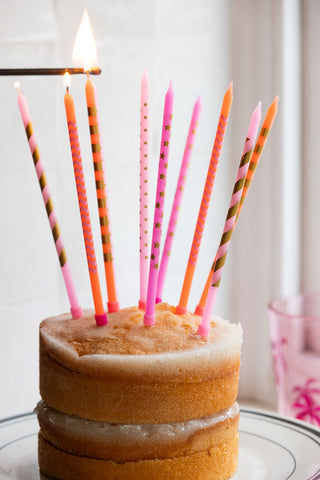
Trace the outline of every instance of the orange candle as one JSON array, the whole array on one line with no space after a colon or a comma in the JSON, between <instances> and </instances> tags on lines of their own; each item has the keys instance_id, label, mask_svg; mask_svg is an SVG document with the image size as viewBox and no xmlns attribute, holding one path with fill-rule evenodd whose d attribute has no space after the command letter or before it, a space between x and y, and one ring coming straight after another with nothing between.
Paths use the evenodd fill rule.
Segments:
<instances>
[{"instance_id":1,"label":"orange candle","mask_svg":"<svg viewBox=\"0 0 320 480\"><path fill-rule=\"evenodd\" d=\"M100 225L102 243L104 260L105 275L108 295L108 312L115 312L119 310L119 303L117 299L113 262L110 222L108 214L108 208L106 190L106 186L104 176L104 169L100 136L97 103L95 86L88 73L85 89L91 142L95 179Z\"/></svg>"},{"instance_id":2,"label":"orange candle","mask_svg":"<svg viewBox=\"0 0 320 480\"><path fill-rule=\"evenodd\" d=\"M91 286L95 310L95 317L97 325L103 325L107 323L107 317L103 305L97 265L93 240L86 192L85 181L83 171L81 154L78 135L74 102L69 90L69 85L67 89L64 99L70 142L77 192L82 225L84 239ZM70 76L66 74L65 79L66 83L70 80Z\"/></svg>"},{"instance_id":3,"label":"orange candle","mask_svg":"<svg viewBox=\"0 0 320 480\"><path fill-rule=\"evenodd\" d=\"M279 98L277 95L274 100L270 106L267 112L253 152L249 167L247 174L245 183L240 203L239 210L237 216L238 217L240 213L243 206L244 201L247 195L249 187L260 159L263 149L277 113L278 103Z\"/></svg>"},{"instance_id":4,"label":"orange candle","mask_svg":"<svg viewBox=\"0 0 320 480\"><path fill-rule=\"evenodd\" d=\"M230 83L229 87L225 93L222 106L217 130L211 157L205 185L202 198L191 249L189 257L183 285L178 306L176 308L176 314L185 314L187 310L187 306L199 252L204 228L212 192L223 142L231 107L233 95L232 92L232 83Z\"/></svg>"}]
</instances>

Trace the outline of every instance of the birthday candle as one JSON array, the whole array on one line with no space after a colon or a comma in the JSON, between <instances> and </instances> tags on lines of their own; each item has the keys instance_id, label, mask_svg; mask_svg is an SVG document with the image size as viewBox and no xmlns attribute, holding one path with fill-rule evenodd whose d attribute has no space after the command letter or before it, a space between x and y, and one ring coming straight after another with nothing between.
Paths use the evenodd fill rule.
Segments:
<instances>
[{"instance_id":1,"label":"birthday candle","mask_svg":"<svg viewBox=\"0 0 320 480\"><path fill-rule=\"evenodd\" d=\"M176 314L185 314L187 311L187 305L192 283L201 243L202 236L204 228L212 192L223 142L232 102L232 82L231 82L224 96L215 139L206 180L197 221L190 253L181 293L179 303L176 309Z\"/></svg>"},{"instance_id":2,"label":"birthday candle","mask_svg":"<svg viewBox=\"0 0 320 480\"><path fill-rule=\"evenodd\" d=\"M275 97L274 101L273 101L268 110L263 123L254 149L252 155L247 173L245 182L240 201L239 209L237 215L236 219L236 223L237 223L239 215L242 209L244 201L247 195L249 187L253 178L256 169L262 154L265 143L268 135L272 127L275 118L277 113L278 97ZM195 309L195 313L202 316L208 293L211 281L213 269L212 267L207 278L206 284L203 290L199 303Z\"/></svg>"},{"instance_id":3,"label":"birthday candle","mask_svg":"<svg viewBox=\"0 0 320 480\"><path fill-rule=\"evenodd\" d=\"M79 304L73 282L65 249L54 209L52 198L50 193L38 147L32 124L27 102L20 89L20 85L17 83L15 84L18 94L18 104L25 129L30 149L33 159L41 190L55 245L59 260L60 265L66 288L71 307L71 313L73 318L80 318L82 315L82 309Z\"/></svg>"},{"instance_id":4,"label":"birthday candle","mask_svg":"<svg viewBox=\"0 0 320 480\"><path fill-rule=\"evenodd\" d=\"M240 203L239 210L237 216L238 217L240 213L250 185L261 156L264 147L269 133L272 127L275 117L276 117L279 97L277 95L274 100L270 106L267 112L257 141L254 149L247 174L246 179L241 198Z\"/></svg>"},{"instance_id":5,"label":"birthday candle","mask_svg":"<svg viewBox=\"0 0 320 480\"><path fill-rule=\"evenodd\" d=\"M248 131L233 191L223 232L220 243L213 266L213 270L211 282L201 322L198 329L198 334L205 338L209 333L211 317L225 262L236 220L237 214L239 208L241 196L245 181L252 153L254 142L258 129L261 117L261 102L259 102L251 117Z\"/></svg>"},{"instance_id":6,"label":"birthday candle","mask_svg":"<svg viewBox=\"0 0 320 480\"><path fill-rule=\"evenodd\" d=\"M161 144L160 149L160 153L158 177L154 219L153 232L151 250L149 274L147 295L146 312L144 316L144 324L150 326L155 324L155 312L156 290L158 276L159 262L159 255L162 227L162 222L167 171L172 119L173 99L173 93L171 82L165 98L165 100Z\"/></svg>"},{"instance_id":7,"label":"birthday candle","mask_svg":"<svg viewBox=\"0 0 320 480\"><path fill-rule=\"evenodd\" d=\"M95 319L98 326L107 324L107 317L104 310L99 279L94 246L92 234L90 217L89 213L84 176L83 171L81 154L78 135L74 102L67 85L67 90L64 99L70 142L77 192L86 252L90 280L95 310ZM69 82L67 73L66 82Z\"/></svg>"},{"instance_id":8,"label":"birthday candle","mask_svg":"<svg viewBox=\"0 0 320 480\"><path fill-rule=\"evenodd\" d=\"M108 297L108 312L115 312L119 310L119 303L117 298L113 262L110 221L108 215L107 192L104 174L104 168L103 164L101 140L99 128L99 124L96 93L96 88L90 76L88 74L85 88L87 105L90 134L95 177L96 191L100 223L101 238L102 242L104 261L105 274Z\"/></svg>"},{"instance_id":9,"label":"birthday candle","mask_svg":"<svg viewBox=\"0 0 320 480\"><path fill-rule=\"evenodd\" d=\"M201 109L201 99L199 97L194 106L188 134L179 176L175 194L174 201L170 217L164 248L160 265L157 287L157 299L156 297L157 304L163 300L161 299L171 250L176 226L184 189L192 150Z\"/></svg>"},{"instance_id":10,"label":"birthday candle","mask_svg":"<svg viewBox=\"0 0 320 480\"><path fill-rule=\"evenodd\" d=\"M139 308L145 310L146 306L146 302L148 279L148 172L149 134L149 80L146 72L144 72L141 82L141 88L140 123L140 291Z\"/></svg>"}]
</instances>

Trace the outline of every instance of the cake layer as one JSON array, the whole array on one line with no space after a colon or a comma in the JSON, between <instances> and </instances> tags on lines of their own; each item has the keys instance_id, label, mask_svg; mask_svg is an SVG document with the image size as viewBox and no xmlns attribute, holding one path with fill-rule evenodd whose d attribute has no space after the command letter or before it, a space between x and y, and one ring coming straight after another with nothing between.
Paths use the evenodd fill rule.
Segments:
<instances>
[{"instance_id":1,"label":"cake layer","mask_svg":"<svg viewBox=\"0 0 320 480\"><path fill-rule=\"evenodd\" d=\"M233 437L228 443L202 451L197 452L192 455L160 460L145 460L134 462L117 463L112 461L75 456L57 449L39 436L39 462L43 479L56 480L143 480L225 480L230 479L236 471L238 463L238 436Z\"/></svg>"},{"instance_id":2,"label":"cake layer","mask_svg":"<svg viewBox=\"0 0 320 480\"><path fill-rule=\"evenodd\" d=\"M203 450L197 450L174 457L118 462L101 458L95 458L71 454L56 447L43 438L40 432L39 437L39 464L42 478L52 480L86 480L90 479L99 480L146 480L154 479L161 480L227 480L235 473L238 463L238 434L233 434L223 443L212 445ZM128 445L128 449L132 448Z\"/></svg>"},{"instance_id":3,"label":"cake layer","mask_svg":"<svg viewBox=\"0 0 320 480\"><path fill-rule=\"evenodd\" d=\"M239 408L236 403L229 409L221 411L216 415L180 423L167 424L133 425L126 425L112 424L83 419L58 412L40 402L37 409L41 437L57 448L74 455L112 460L118 462L179 457L218 446L229 442L237 432L239 418Z\"/></svg>"},{"instance_id":4,"label":"cake layer","mask_svg":"<svg viewBox=\"0 0 320 480\"><path fill-rule=\"evenodd\" d=\"M237 397L242 335L241 327L215 318L208 339L204 340L196 334L200 317L190 314L179 316L173 314L172 308L165 304L157 305L155 326L146 328L143 324L143 312L134 307L108 315L108 325L101 327L96 327L92 311L79 320L71 319L68 314L42 321L40 328L40 393L45 403L62 412L80 417L112 423L136 424L145 423L173 423L208 416L232 406Z\"/></svg>"}]
</instances>

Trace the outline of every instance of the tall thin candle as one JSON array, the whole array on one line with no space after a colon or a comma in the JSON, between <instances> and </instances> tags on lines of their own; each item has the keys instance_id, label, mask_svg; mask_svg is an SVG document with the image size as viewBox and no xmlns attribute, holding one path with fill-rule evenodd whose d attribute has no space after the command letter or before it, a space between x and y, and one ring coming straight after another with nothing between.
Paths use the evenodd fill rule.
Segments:
<instances>
[{"instance_id":1,"label":"tall thin candle","mask_svg":"<svg viewBox=\"0 0 320 480\"><path fill-rule=\"evenodd\" d=\"M277 113L278 103L279 98L277 95L274 100L268 109L255 146L252 156L247 174L246 179L241 198L240 203L238 214L237 216L239 216L250 185L261 156L263 149Z\"/></svg>"},{"instance_id":2,"label":"tall thin candle","mask_svg":"<svg viewBox=\"0 0 320 480\"><path fill-rule=\"evenodd\" d=\"M260 131L259 136L257 140L253 151L248 170L244 186L241 197L239 208L237 215L236 222L237 223L239 215L241 211L257 166L260 160L267 137L272 127L274 120L276 116L277 112L278 101L279 97L277 96L272 103L269 108L267 112ZM206 284L203 290L199 303L196 308L195 313L201 316L203 315L204 308L210 286L213 269L212 267L207 278Z\"/></svg>"},{"instance_id":3,"label":"tall thin candle","mask_svg":"<svg viewBox=\"0 0 320 480\"><path fill-rule=\"evenodd\" d=\"M18 104L26 133L30 149L33 159L42 194L54 241L59 260L60 265L71 307L71 313L73 318L80 318L82 315L82 309L79 304L74 285L65 249L54 208L52 199L44 170L31 120L31 118L27 102L20 89L20 85L17 83L15 84L18 94Z\"/></svg>"},{"instance_id":4,"label":"tall thin candle","mask_svg":"<svg viewBox=\"0 0 320 480\"><path fill-rule=\"evenodd\" d=\"M171 213L163 252L160 265L157 287L157 303L162 302L162 294L172 245L182 199L189 166L190 159L198 123L201 109L201 100L199 96L194 106L189 129L179 176L175 194L174 201Z\"/></svg>"},{"instance_id":5,"label":"tall thin candle","mask_svg":"<svg viewBox=\"0 0 320 480\"><path fill-rule=\"evenodd\" d=\"M149 276L146 308L146 312L144 316L144 324L150 326L155 324L155 312L156 292L159 264L159 255L161 239L162 225L165 192L167 171L171 130L173 103L173 91L171 82L169 88L166 94L165 101L163 120L158 176L154 218L153 233L151 250Z\"/></svg>"},{"instance_id":6,"label":"tall thin candle","mask_svg":"<svg viewBox=\"0 0 320 480\"><path fill-rule=\"evenodd\" d=\"M145 310L146 306L146 302L148 281L148 198L148 167L149 161L148 157L149 151L149 80L146 72L144 72L141 82L140 111L140 228L140 291L139 308Z\"/></svg>"},{"instance_id":7,"label":"tall thin candle","mask_svg":"<svg viewBox=\"0 0 320 480\"><path fill-rule=\"evenodd\" d=\"M95 317L97 325L101 326L107 324L107 317L103 305L99 278L92 233L84 176L83 171L81 154L78 136L76 117L74 103L73 99L69 91L69 85L70 79L67 74L66 81L67 90L64 99L69 135L76 185L83 232L90 280L95 310Z\"/></svg>"},{"instance_id":8,"label":"tall thin candle","mask_svg":"<svg viewBox=\"0 0 320 480\"><path fill-rule=\"evenodd\" d=\"M236 220L237 214L244 185L251 157L255 139L258 129L261 117L261 102L259 102L251 117L248 131L233 191L223 232L217 254L214 263L211 284L205 306L201 323L197 333L203 337L207 337L210 329L210 321L217 293L219 287L224 266Z\"/></svg>"},{"instance_id":9,"label":"tall thin candle","mask_svg":"<svg viewBox=\"0 0 320 480\"><path fill-rule=\"evenodd\" d=\"M232 93L232 82L231 82L224 96L223 102L211 157L201 203L192 244L190 252L179 303L176 309L176 314L185 314L187 310L187 305L197 261L207 214L209 206L219 160L231 107L233 94Z\"/></svg>"},{"instance_id":10,"label":"tall thin candle","mask_svg":"<svg viewBox=\"0 0 320 480\"><path fill-rule=\"evenodd\" d=\"M94 168L95 181L99 215L101 236L104 260L105 275L108 295L108 312L115 312L119 310L119 304L117 297L114 273L110 222L108 213L107 192L104 174L104 170L98 113L97 102L96 88L90 76L88 75L85 87L89 126L91 140L92 156Z\"/></svg>"}]
</instances>

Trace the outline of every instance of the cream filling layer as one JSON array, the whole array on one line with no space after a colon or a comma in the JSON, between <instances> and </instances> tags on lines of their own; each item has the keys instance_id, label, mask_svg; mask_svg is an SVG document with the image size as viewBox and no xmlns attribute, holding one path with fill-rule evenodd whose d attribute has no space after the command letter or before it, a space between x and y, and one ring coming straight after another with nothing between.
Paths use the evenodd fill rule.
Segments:
<instances>
[{"instance_id":1,"label":"cream filling layer","mask_svg":"<svg viewBox=\"0 0 320 480\"><path fill-rule=\"evenodd\" d=\"M191 436L197 431L212 427L225 420L235 418L239 413L239 406L236 402L228 409L224 409L214 415L180 423L160 424L113 424L85 419L63 413L53 409L41 401L36 407L35 412L37 413L40 426L44 425L64 435L71 437L77 437L89 442L94 441L108 444L113 443L127 445L131 443L148 444L152 442L169 444L168 443L182 440Z\"/></svg>"}]
</instances>

